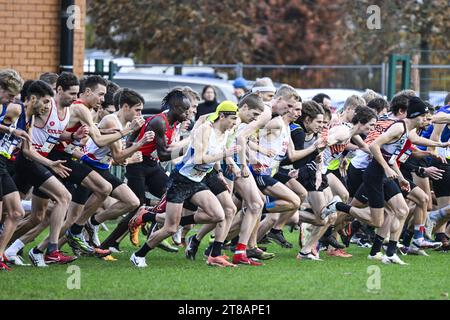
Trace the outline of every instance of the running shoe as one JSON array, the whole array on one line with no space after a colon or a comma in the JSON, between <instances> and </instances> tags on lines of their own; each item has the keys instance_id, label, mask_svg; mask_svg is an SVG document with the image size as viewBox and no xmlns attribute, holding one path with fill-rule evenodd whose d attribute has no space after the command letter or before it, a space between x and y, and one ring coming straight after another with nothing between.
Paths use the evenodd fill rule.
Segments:
<instances>
[{"instance_id":1,"label":"running shoe","mask_svg":"<svg viewBox=\"0 0 450 320\"><path fill-rule=\"evenodd\" d=\"M107 255L107 256L101 258L102 260L107 261L116 261L118 260L111 255Z\"/></svg>"},{"instance_id":2,"label":"running shoe","mask_svg":"<svg viewBox=\"0 0 450 320\"><path fill-rule=\"evenodd\" d=\"M229 262L222 256L219 256L215 257L209 256L207 259L207 265L211 266L226 267L237 267L237 265Z\"/></svg>"},{"instance_id":3,"label":"running shoe","mask_svg":"<svg viewBox=\"0 0 450 320\"><path fill-rule=\"evenodd\" d=\"M172 246L167 239L164 239L160 244L159 243L157 247L167 252L170 252L175 253L179 251L179 248L175 246Z\"/></svg>"},{"instance_id":4,"label":"running shoe","mask_svg":"<svg viewBox=\"0 0 450 320\"><path fill-rule=\"evenodd\" d=\"M384 255L381 261L382 263L387 264L393 264L406 265L408 264L404 262L397 256L399 255L395 254L394 255L390 257L386 255Z\"/></svg>"},{"instance_id":5,"label":"running shoe","mask_svg":"<svg viewBox=\"0 0 450 320\"><path fill-rule=\"evenodd\" d=\"M330 256L341 257L346 258L350 258L353 256L350 254L345 252L344 250L340 249L332 249L327 251L327 255Z\"/></svg>"},{"instance_id":6,"label":"running shoe","mask_svg":"<svg viewBox=\"0 0 450 320\"><path fill-rule=\"evenodd\" d=\"M98 236L99 229L99 225L93 225L89 219L87 223L85 225L85 229L89 237L90 244L94 247L99 247L101 243Z\"/></svg>"},{"instance_id":7,"label":"running shoe","mask_svg":"<svg viewBox=\"0 0 450 320\"><path fill-rule=\"evenodd\" d=\"M413 239L412 244L415 248L424 249L437 249L441 247L442 246L442 242L438 242L424 239L425 238L422 238L418 239Z\"/></svg>"},{"instance_id":8,"label":"running shoe","mask_svg":"<svg viewBox=\"0 0 450 320\"><path fill-rule=\"evenodd\" d=\"M27 264L20 255L10 255L4 254L3 259L3 261L8 262L6 263L18 266L31 266L31 264Z\"/></svg>"},{"instance_id":9,"label":"running shoe","mask_svg":"<svg viewBox=\"0 0 450 320\"><path fill-rule=\"evenodd\" d=\"M321 219L323 220L330 215L336 212L337 212L336 205L338 202L342 202L342 199L337 195L333 197L331 201L326 207L322 209L321 215Z\"/></svg>"},{"instance_id":10,"label":"running shoe","mask_svg":"<svg viewBox=\"0 0 450 320\"><path fill-rule=\"evenodd\" d=\"M66 255L60 251L55 251L47 255L46 253L44 256L44 260L46 264L50 264L54 263L59 264L66 264L72 262L78 258L75 257Z\"/></svg>"},{"instance_id":11,"label":"running shoe","mask_svg":"<svg viewBox=\"0 0 450 320\"><path fill-rule=\"evenodd\" d=\"M318 257L311 252L307 253L298 252L296 259L299 260L305 260L320 261L324 261Z\"/></svg>"},{"instance_id":12,"label":"running shoe","mask_svg":"<svg viewBox=\"0 0 450 320\"><path fill-rule=\"evenodd\" d=\"M248 258L254 258L260 260L267 260L271 259L275 257L275 253L272 253L266 252L257 247L249 249L246 250L246 254Z\"/></svg>"},{"instance_id":13,"label":"running shoe","mask_svg":"<svg viewBox=\"0 0 450 320\"><path fill-rule=\"evenodd\" d=\"M427 238L431 239L432 237L433 230L436 224L436 222L430 219L429 216L428 214L425 223L425 234Z\"/></svg>"},{"instance_id":14,"label":"running shoe","mask_svg":"<svg viewBox=\"0 0 450 320\"><path fill-rule=\"evenodd\" d=\"M90 255L92 255L99 258L102 258L111 254L111 251L99 248L93 248L93 254Z\"/></svg>"},{"instance_id":15,"label":"running shoe","mask_svg":"<svg viewBox=\"0 0 450 320\"><path fill-rule=\"evenodd\" d=\"M199 243L196 244L193 240L193 237L194 239L195 235L193 235L188 238L188 240L187 245L185 250L185 254L186 258L191 260L195 260L195 257L198 250L198 247Z\"/></svg>"},{"instance_id":16,"label":"running shoe","mask_svg":"<svg viewBox=\"0 0 450 320\"><path fill-rule=\"evenodd\" d=\"M372 256L372 255L369 254L367 258L370 260L382 261L384 257L384 256L381 252L377 252L376 254Z\"/></svg>"},{"instance_id":17,"label":"running shoe","mask_svg":"<svg viewBox=\"0 0 450 320\"><path fill-rule=\"evenodd\" d=\"M340 237L342 242L345 246L345 247L349 247L350 243L350 241L351 237L349 233L346 232L348 231L344 229L339 231L338 232L338 233Z\"/></svg>"},{"instance_id":18,"label":"running shoe","mask_svg":"<svg viewBox=\"0 0 450 320\"><path fill-rule=\"evenodd\" d=\"M32 248L29 252L29 257L32 263L35 267L47 267L49 266L45 263L44 254L42 253L34 253L34 248Z\"/></svg>"},{"instance_id":19,"label":"running shoe","mask_svg":"<svg viewBox=\"0 0 450 320\"><path fill-rule=\"evenodd\" d=\"M7 266L5 262L0 260L0 272L3 271L11 271L11 268Z\"/></svg>"},{"instance_id":20,"label":"running shoe","mask_svg":"<svg viewBox=\"0 0 450 320\"><path fill-rule=\"evenodd\" d=\"M260 239L262 240L258 241L258 244L269 244L271 243L270 240L267 235L265 235Z\"/></svg>"},{"instance_id":21,"label":"running shoe","mask_svg":"<svg viewBox=\"0 0 450 320\"><path fill-rule=\"evenodd\" d=\"M238 265L240 264L254 266L263 266L264 264L260 262L256 261L256 259L251 258L253 259L248 258L245 254L234 254L233 257L233 261L232 259L233 264Z\"/></svg>"},{"instance_id":22,"label":"running shoe","mask_svg":"<svg viewBox=\"0 0 450 320\"><path fill-rule=\"evenodd\" d=\"M128 226L129 231L130 241L134 246L139 246L139 230L140 230L143 223L143 217L148 211L148 207L142 206L144 207L139 208L139 209L133 218L130 219Z\"/></svg>"},{"instance_id":23,"label":"running shoe","mask_svg":"<svg viewBox=\"0 0 450 320\"><path fill-rule=\"evenodd\" d=\"M174 245L179 246L181 245L181 237L183 229L183 227L181 226L179 226L176 233L172 235L172 240L174 244Z\"/></svg>"},{"instance_id":24,"label":"running shoe","mask_svg":"<svg viewBox=\"0 0 450 320\"><path fill-rule=\"evenodd\" d=\"M90 255L94 253L94 248L91 247L86 241L82 233L78 235L73 235L69 230L66 232L67 242L74 252L75 254L75 250L77 250L84 254Z\"/></svg>"},{"instance_id":25,"label":"running shoe","mask_svg":"<svg viewBox=\"0 0 450 320\"><path fill-rule=\"evenodd\" d=\"M292 243L288 242L284 236L282 229L280 232L276 233L269 232L267 235L267 238L276 243L283 248L293 248L293 247Z\"/></svg>"},{"instance_id":26,"label":"running shoe","mask_svg":"<svg viewBox=\"0 0 450 320\"><path fill-rule=\"evenodd\" d=\"M133 253L130 258L131 263L136 267L141 268L149 267L147 266L145 257L139 257L134 254L136 253Z\"/></svg>"},{"instance_id":27,"label":"running shoe","mask_svg":"<svg viewBox=\"0 0 450 320\"><path fill-rule=\"evenodd\" d=\"M210 244L209 244L205 250L204 253L204 257L207 258L209 257L212 251L212 246L214 245Z\"/></svg>"},{"instance_id":28,"label":"running shoe","mask_svg":"<svg viewBox=\"0 0 450 320\"><path fill-rule=\"evenodd\" d=\"M123 253L122 249L121 251L119 245L117 242L116 246L111 246L107 249L112 253Z\"/></svg>"},{"instance_id":29,"label":"running shoe","mask_svg":"<svg viewBox=\"0 0 450 320\"><path fill-rule=\"evenodd\" d=\"M399 250L402 252L402 255L406 250L406 254L409 255L430 256L422 249L418 248L414 246L406 247L406 246Z\"/></svg>"},{"instance_id":30,"label":"running shoe","mask_svg":"<svg viewBox=\"0 0 450 320\"><path fill-rule=\"evenodd\" d=\"M336 249L344 249L345 247L345 246L340 244L335 237L332 234L327 237L322 237L320 240L321 244L325 246L331 246Z\"/></svg>"}]
</instances>

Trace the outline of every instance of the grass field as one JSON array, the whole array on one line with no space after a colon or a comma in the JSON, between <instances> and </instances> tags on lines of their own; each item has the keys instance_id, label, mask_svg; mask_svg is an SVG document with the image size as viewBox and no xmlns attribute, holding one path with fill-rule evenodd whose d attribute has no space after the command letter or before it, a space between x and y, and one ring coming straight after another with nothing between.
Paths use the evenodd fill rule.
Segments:
<instances>
[{"instance_id":1,"label":"grass field","mask_svg":"<svg viewBox=\"0 0 450 320\"><path fill-rule=\"evenodd\" d=\"M0 272L0 300L9 299L159 299L167 300L186 299L308 299L435 299L440 300L447 299L450 288L449 264L450 260L450 253L430 252L430 257L407 256L403 259L409 266L385 265L367 260L368 250L352 246L347 250L355 256L349 259L330 257L321 252L322 261L296 261L297 245L292 249L283 249L274 244L269 245L269 250L278 254L275 258L266 262L266 266L260 267L241 266L237 268L221 269L206 266L202 253L207 241L203 243L195 261L190 261L185 258L182 251L175 253L168 253L155 248L147 257L148 268L142 270L132 267L129 258L134 249L126 238L122 244L123 253L114 255L119 261L107 262L99 259L82 257L69 265L53 265L45 269L30 267L16 267L10 272ZM366 285L369 277L368 268L371 264L380 267L380 290L369 292ZM67 289L67 280L72 275L66 272L71 264L80 267L80 289ZM285 232L286 237L293 243L297 243L298 233ZM105 237L106 233L102 230L100 237ZM26 254L32 246L26 246Z\"/></svg>"}]
</instances>

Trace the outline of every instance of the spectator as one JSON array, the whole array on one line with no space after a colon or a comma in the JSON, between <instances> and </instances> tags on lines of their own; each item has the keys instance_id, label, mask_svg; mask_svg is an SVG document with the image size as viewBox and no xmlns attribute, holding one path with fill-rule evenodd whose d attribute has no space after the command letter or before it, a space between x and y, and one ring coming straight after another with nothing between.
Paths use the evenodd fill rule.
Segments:
<instances>
[{"instance_id":1,"label":"spectator","mask_svg":"<svg viewBox=\"0 0 450 320\"><path fill-rule=\"evenodd\" d=\"M233 83L234 90L234 94L239 101L245 94L247 90L247 82L243 77L239 77L235 79Z\"/></svg>"},{"instance_id":2,"label":"spectator","mask_svg":"<svg viewBox=\"0 0 450 320\"><path fill-rule=\"evenodd\" d=\"M203 102L198 105L197 109L196 120L201 116L207 114L215 112L216 108L219 104L216 98L217 97L215 89L211 86L208 85L203 88L202 95Z\"/></svg>"}]
</instances>

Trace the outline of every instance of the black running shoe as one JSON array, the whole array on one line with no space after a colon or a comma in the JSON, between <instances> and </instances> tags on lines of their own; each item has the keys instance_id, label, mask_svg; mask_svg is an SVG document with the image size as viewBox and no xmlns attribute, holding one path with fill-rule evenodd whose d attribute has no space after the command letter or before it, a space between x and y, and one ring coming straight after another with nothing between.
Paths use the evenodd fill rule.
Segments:
<instances>
[{"instance_id":1,"label":"black running shoe","mask_svg":"<svg viewBox=\"0 0 450 320\"><path fill-rule=\"evenodd\" d=\"M339 232L338 230L338 234L340 235L341 240L345 246L345 247L349 247L350 243L351 236L348 235L345 231L346 230L340 230Z\"/></svg>"},{"instance_id":2,"label":"black running shoe","mask_svg":"<svg viewBox=\"0 0 450 320\"><path fill-rule=\"evenodd\" d=\"M269 244L271 243L267 235L264 235L262 239L259 241L258 240L258 244Z\"/></svg>"},{"instance_id":3,"label":"black running shoe","mask_svg":"<svg viewBox=\"0 0 450 320\"><path fill-rule=\"evenodd\" d=\"M198 250L198 243L197 243L194 241L193 240L195 236L196 235L193 235L189 237L187 242L187 246L185 250L185 254L186 258L191 260L195 260L195 257Z\"/></svg>"},{"instance_id":4,"label":"black running shoe","mask_svg":"<svg viewBox=\"0 0 450 320\"><path fill-rule=\"evenodd\" d=\"M205 248L204 254L205 258L208 258L210 255L211 254L213 245L211 244L210 243L206 249Z\"/></svg>"},{"instance_id":5,"label":"black running shoe","mask_svg":"<svg viewBox=\"0 0 450 320\"><path fill-rule=\"evenodd\" d=\"M275 233L269 232L267 235L268 238L273 241L279 245L283 248L291 248L293 247L292 243L288 242L285 238L282 230L281 232Z\"/></svg>"}]
</instances>

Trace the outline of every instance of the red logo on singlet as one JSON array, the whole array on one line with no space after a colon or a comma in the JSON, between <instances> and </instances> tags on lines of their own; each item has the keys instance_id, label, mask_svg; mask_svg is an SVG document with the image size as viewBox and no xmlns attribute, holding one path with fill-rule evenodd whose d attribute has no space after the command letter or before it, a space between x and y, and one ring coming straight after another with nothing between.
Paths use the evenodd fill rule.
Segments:
<instances>
[{"instance_id":1,"label":"red logo on singlet","mask_svg":"<svg viewBox=\"0 0 450 320\"><path fill-rule=\"evenodd\" d=\"M54 126L55 124L54 120L53 122L52 120L49 124L50 126Z\"/></svg>"}]
</instances>

